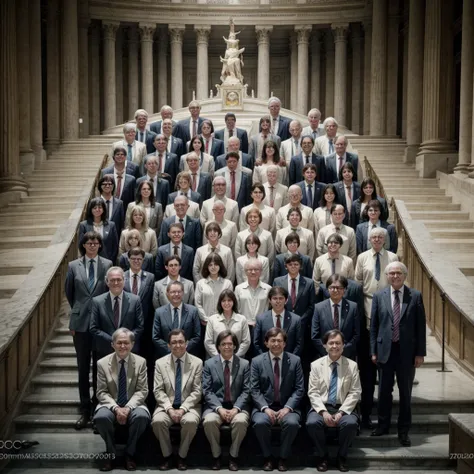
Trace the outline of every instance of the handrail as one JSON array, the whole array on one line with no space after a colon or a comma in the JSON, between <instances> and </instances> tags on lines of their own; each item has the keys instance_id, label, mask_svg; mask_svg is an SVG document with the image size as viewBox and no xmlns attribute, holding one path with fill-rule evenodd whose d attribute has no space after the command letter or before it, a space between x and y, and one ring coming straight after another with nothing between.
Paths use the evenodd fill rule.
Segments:
<instances>
[{"instance_id":1,"label":"handrail","mask_svg":"<svg viewBox=\"0 0 474 474\"><path fill-rule=\"evenodd\" d=\"M77 231L80 221L84 218L88 201L95 195L95 191L101 170L107 161L108 155L106 154L101 161L100 166L83 206L80 217L74 210L69 220L76 220L73 233L70 226L67 227L66 239L70 239L63 255L58 255L54 273L50 276L49 281L28 313L18 325L18 327L8 328L14 330L13 334L0 350L0 439L6 439L11 429L13 419L17 412L30 379L39 362L38 358L54 330L57 320L57 315L63 300L64 292L63 287L69 262L77 258ZM57 240L63 242L65 237L65 230L60 227L51 241L54 242L57 234L62 234ZM46 280L48 275L43 275ZM31 272L35 271L34 267Z\"/></svg>"}]
</instances>

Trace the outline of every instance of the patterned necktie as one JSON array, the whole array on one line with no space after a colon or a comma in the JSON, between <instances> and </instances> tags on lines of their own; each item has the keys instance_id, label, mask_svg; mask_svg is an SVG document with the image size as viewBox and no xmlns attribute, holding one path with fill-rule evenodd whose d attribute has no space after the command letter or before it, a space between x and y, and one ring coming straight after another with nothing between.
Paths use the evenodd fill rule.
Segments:
<instances>
[{"instance_id":1,"label":"patterned necktie","mask_svg":"<svg viewBox=\"0 0 474 474\"><path fill-rule=\"evenodd\" d=\"M392 341L394 342L398 342L399 340L400 333L399 329L400 317L400 307L399 290L395 290L394 293L393 316L393 322Z\"/></svg>"},{"instance_id":2,"label":"patterned necktie","mask_svg":"<svg viewBox=\"0 0 474 474\"><path fill-rule=\"evenodd\" d=\"M124 407L128 401L127 390L127 383L125 367L125 360L121 359L120 362L121 367L120 367L118 383L118 390L117 403L120 407Z\"/></svg>"},{"instance_id":3,"label":"patterned necktie","mask_svg":"<svg viewBox=\"0 0 474 474\"><path fill-rule=\"evenodd\" d=\"M230 198L233 200L235 200L236 196L236 186L235 175L235 171L231 171L231 187Z\"/></svg>"},{"instance_id":4,"label":"patterned necktie","mask_svg":"<svg viewBox=\"0 0 474 474\"><path fill-rule=\"evenodd\" d=\"M173 406L175 409L180 407L181 406L182 398L182 380L181 359L177 359L176 362L175 388L175 395L174 399Z\"/></svg>"},{"instance_id":5,"label":"patterned necktie","mask_svg":"<svg viewBox=\"0 0 474 474\"><path fill-rule=\"evenodd\" d=\"M178 308L174 308L173 325L173 329L178 329L179 327L179 321Z\"/></svg>"},{"instance_id":6,"label":"patterned necktie","mask_svg":"<svg viewBox=\"0 0 474 474\"><path fill-rule=\"evenodd\" d=\"M337 362L332 362L331 366L332 370L329 389L328 394L328 404L335 406L337 402L337 383L338 379L337 372L337 366L338 366Z\"/></svg>"},{"instance_id":7,"label":"patterned necktie","mask_svg":"<svg viewBox=\"0 0 474 474\"><path fill-rule=\"evenodd\" d=\"M376 253L375 272L375 279L376 281L380 281L381 272L380 253L378 252Z\"/></svg>"},{"instance_id":8,"label":"patterned necktie","mask_svg":"<svg viewBox=\"0 0 474 474\"><path fill-rule=\"evenodd\" d=\"M123 176L118 174L117 175L116 192L115 196L120 199L122 187L122 182Z\"/></svg>"},{"instance_id":9,"label":"patterned necktie","mask_svg":"<svg viewBox=\"0 0 474 474\"><path fill-rule=\"evenodd\" d=\"M279 405L280 403L280 371L279 362L280 358L275 356L274 361L274 403Z\"/></svg>"},{"instance_id":10,"label":"patterned necktie","mask_svg":"<svg viewBox=\"0 0 474 474\"><path fill-rule=\"evenodd\" d=\"M130 144L128 144L127 155L127 161L132 161L133 159L132 149L132 145Z\"/></svg>"},{"instance_id":11,"label":"patterned necktie","mask_svg":"<svg viewBox=\"0 0 474 474\"><path fill-rule=\"evenodd\" d=\"M334 329L339 329L339 306L340 305L336 304L334 306Z\"/></svg>"},{"instance_id":12,"label":"patterned necktie","mask_svg":"<svg viewBox=\"0 0 474 474\"><path fill-rule=\"evenodd\" d=\"M270 207L273 207L274 205L274 186L270 186Z\"/></svg>"},{"instance_id":13,"label":"patterned necktie","mask_svg":"<svg viewBox=\"0 0 474 474\"><path fill-rule=\"evenodd\" d=\"M89 289L92 290L94 286L95 282L95 275L94 264L95 260L93 259L91 259L89 265L89 280L88 278Z\"/></svg>"},{"instance_id":14,"label":"patterned necktie","mask_svg":"<svg viewBox=\"0 0 474 474\"><path fill-rule=\"evenodd\" d=\"M293 310L294 309L296 305L296 279L294 278L292 278L291 291L291 296L290 294L292 306Z\"/></svg>"},{"instance_id":15,"label":"patterned necktie","mask_svg":"<svg viewBox=\"0 0 474 474\"><path fill-rule=\"evenodd\" d=\"M132 293L136 295L138 294L138 275L134 273L133 276L133 282L132 289Z\"/></svg>"},{"instance_id":16,"label":"patterned necktie","mask_svg":"<svg viewBox=\"0 0 474 474\"><path fill-rule=\"evenodd\" d=\"M230 369L229 365L230 361L226 360L225 362L224 375L224 402L228 403L232 401L231 395L230 382Z\"/></svg>"},{"instance_id":17,"label":"patterned necktie","mask_svg":"<svg viewBox=\"0 0 474 474\"><path fill-rule=\"evenodd\" d=\"M282 315L278 314L276 316L276 327L281 329L281 316Z\"/></svg>"},{"instance_id":18,"label":"patterned necktie","mask_svg":"<svg viewBox=\"0 0 474 474\"><path fill-rule=\"evenodd\" d=\"M120 309L119 298L117 295L114 300L114 309L113 307L114 315L114 324L117 329L119 327L120 319Z\"/></svg>"},{"instance_id":19,"label":"patterned necktie","mask_svg":"<svg viewBox=\"0 0 474 474\"><path fill-rule=\"evenodd\" d=\"M205 151L207 155L209 152L209 144L210 140L208 137L205 142Z\"/></svg>"}]
</instances>

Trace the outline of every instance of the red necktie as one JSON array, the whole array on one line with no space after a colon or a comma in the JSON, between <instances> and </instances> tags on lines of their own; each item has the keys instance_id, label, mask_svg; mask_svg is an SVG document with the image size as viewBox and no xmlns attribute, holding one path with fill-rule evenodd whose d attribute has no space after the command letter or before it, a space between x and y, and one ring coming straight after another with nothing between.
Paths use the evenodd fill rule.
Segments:
<instances>
[{"instance_id":1,"label":"red necktie","mask_svg":"<svg viewBox=\"0 0 474 474\"><path fill-rule=\"evenodd\" d=\"M162 167L162 153L159 153L158 171L159 172L161 173Z\"/></svg>"},{"instance_id":2,"label":"red necktie","mask_svg":"<svg viewBox=\"0 0 474 474\"><path fill-rule=\"evenodd\" d=\"M270 207L273 207L274 205L274 186L270 186Z\"/></svg>"},{"instance_id":3,"label":"red necktie","mask_svg":"<svg viewBox=\"0 0 474 474\"><path fill-rule=\"evenodd\" d=\"M231 171L231 189L230 198L233 200L235 200L236 196L236 190L235 175L235 171Z\"/></svg>"},{"instance_id":4,"label":"red necktie","mask_svg":"<svg viewBox=\"0 0 474 474\"><path fill-rule=\"evenodd\" d=\"M279 362L280 358L275 356L274 361L274 403L279 405L280 403L280 373Z\"/></svg>"},{"instance_id":5,"label":"red necktie","mask_svg":"<svg viewBox=\"0 0 474 474\"><path fill-rule=\"evenodd\" d=\"M122 175L117 175L117 181L116 194L116 198L120 198L121 194L122 182Z\"/></svg>"},{"instance_id":6,"label":"red necktie","mask_svg":"<svg viewBox=\"0 0 474 474\"><path fill-rule=\"evenodd\" d=\"M205 147L205 151L207 155L209 152L209 143L210 139L208 137L206 140Z\"/></svg>"},{"instance_id":7,"label":"red necktie","mask_svg":"<svg viewBox=\"0 0 474 474\"><path fill-rule=\"evenodd\" d=\"M230 374L229 361L227 360L225 361L224 378L224 402L232 402L230 384Z\"/></svg>"},{"instance_id":8,"label":"red necktie","mask_svg":"<svg viewBox=\"0 0 474 474\"><path fill-rule=\"evenodd\" d=\"M281 329L281 316L282 315L278 314L276 316L276 327L280 329Z\"/></svg>"},{"instance_id":9,"label":"red necktie","mask_svg":"<svg viewBox=\"0 0 474 474\"><path fill-rule=\"evenodd\" d=\"M137 274L133 274L133 278L132 293L136 295L138 294L138 283L137 279L138 275Z\"/></svg>"},{"instance_id":10,"label":"red necktie","mask_svg":"<svg viewBox=\"0 0 474 474\"><path fill-rule=\"evenodd\" d=\"M196 136L197 134L197 121L194 120L193 123L193 136Z\"/></svg>"},{"instance_id":11,"label":"red necktie","mask_svg":"<svg viewBox=\"0 0 474 474\"><path fill-rule=\"evenodd\" d=\"M296 279L294 278L292 279L291 292L291 297L292 307L294 310L294 308L296 304Z\"/></svg>"}]
</instances>

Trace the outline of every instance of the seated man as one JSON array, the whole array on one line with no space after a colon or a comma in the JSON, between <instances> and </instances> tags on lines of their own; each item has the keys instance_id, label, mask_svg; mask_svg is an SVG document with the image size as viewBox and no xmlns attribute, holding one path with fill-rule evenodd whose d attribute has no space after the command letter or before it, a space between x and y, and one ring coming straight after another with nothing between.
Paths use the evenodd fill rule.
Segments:
<instances>
[{"instance_id":1,"label":"seated man","mask_svg":"<svg viewBox=\"0 0 474 474\"><path fill-rule=\"evenodd\" d=\"M154 394L157 404L153 415L152 426L154 434L158 439L165 462L159 466L159 470L169 470L172 466L172 448L169 431L170 426L174 424L181 424L181 439L179 449L177 466L179 470L187 470L186 459L189 447L195 435L200 421L201 409L201 393L202 361L187 352L187 343L184 331L180 329L173 329L168 336L168 348L171 353L157 360L155 365L154 386Z\"/></svg>"},{"instance_id":2,"label":"seated man","mask_svg":"<svg viewBox=\"0 0 474 474\"><path fill-rule=\"evenodd\" d=\"M222 423L230 424L231 429L232 443L230 449L229 471L238 471L238 458L240 446L246 434L249 422L250 402L250 366L248 361L235 355L239 347L237 336L229 330L224 330L217 335L216 347L219 354L206 361L204 365L202 386L204 399L206 404L203 416L203 425L206 436L210 444L214 460L212 470L219 470L221 466L220 427Z\"/></svg>"},{"instance_id":3,"label":"seated man","mask_svg":"<svg viewBox=\"0 0 474 474\"><path fill-rule=\"evenodd\" d=\"M315 445L317 460L316 467L319 472L324 472L328 470L328 454L326 446L325 432L327 428L337 428L338 432L339 448L337 460L337 466L340 471L345 472L349 470L347 463L347 452L350 445L357 433L358 423L358 416L354 411L360 398L361 390L358 368L356 363L342 355L344 344L344 335L338 330L334 329L326 333L323 339L328 355L315 361L311 365L308 394L311 405L306 424L307 430Z\"/></svg>"},{"instance_id":4,"label":"seated man","mask_svg":"<svg viewBox=\"0 0 474 474\"><path fill-rule=\"evenodd\" d=\"M145 359L131 352L135 339L134 332L121 327L112 333L112 345L114 352L98 361L98 380L97 393L98 405L95 412L94 419L95 426L106 444L106 451L109 456L101 467L100 471L109 471L113 469L112 459L115 459L116 450L114 436L116 424L128 426L128 437L126 447L125 468L130 471L136 469L136 464L134 458L137 441L150 423L150 414L145 404L148 393L147 368Z\"/></svg>"},{"instance_id":5,"label":"seated man","mask_svg":"<svg viewBox=\"0 0 474 474\"><path fill-rule=\"evenodd\" d=\"M276 424L281 425L281 442L278 471L287 471L287 460L290 454L292 444L300 427L301 412L299 408L304 394L304 380L300 358L288 352L284 351L287 338L286 332L279 328L272 328L265 334L265 344L270 351L253 358L251 366L251 394L254 405L252 416L255 432L264 456L263 471L273 471L273 464L271 457L271 427Z\"/></svg>"}]
</instances>

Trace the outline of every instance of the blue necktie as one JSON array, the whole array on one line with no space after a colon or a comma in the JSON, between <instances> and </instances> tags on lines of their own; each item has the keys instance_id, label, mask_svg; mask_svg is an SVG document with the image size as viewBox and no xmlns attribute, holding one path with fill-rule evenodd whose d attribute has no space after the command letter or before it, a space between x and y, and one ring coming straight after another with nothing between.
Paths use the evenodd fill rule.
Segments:
<instances>
[{"instance_id":1,"label":"blue necktie","mask_svg":"<svg viewBox=\"0 0 474 474\"><path fill-rule=\"evenodd\" d=\"M181 406L182 396L182 381L181 360L177 358L176 363L176 367L175 388L175 396L173 404L173 407L177 408Z\"/></svg>"},{"instance_id":2,"label":"blue necktie","mask_svg":"<svg viewBox=\"0 0 474 474\"><path fill-rule=\"evenodd\" d=\"M178 309L176 308L174 308L173 325L173 329L178 329L179 327L179 322Z\"/></svg>"},{"instance_id":3,"label":"blue necktie","mask_svg":"<svg viewBox=\"0 0 474 474\"><path fill-rule=\"evenodd\" d=\"M329 154L335 153L334 152L333 139L329 139Z\"/></svg>"},{"instance_id":4,"label":"blue necktie","mask_svg":"<svg viewBox=\"0 0 474 474\"><path fill-rule=\"evenodd\" d=\"M127 392L127 384L125 366L125 360L120 360L121 367L120 369L118 383L118 392L117 403L120 407L124 407L128 401Z\"/></svg>"},{"instance_id":5,"label":"blue necktie","mask_svg":"<svg viewBox=\"0 0 474 474\"><path fill-rule=\"evenodd\" d=\"M313 200L312 185L308 185L308 206L312 208L313 204Z\"/></svg>"},{"instance_id":6,"label":"blue necktie","mask_svg":"<svg viewBox=\"0 0 474 474\"><path fill-rule=\"evenodd\" d=\"M335 406L337 402L337 366L338 366L337 362L332 362L331 367L332 367L332 371L329 389L328 400L328 404Z\"/></svg>"},{"instance_id":7,"label":"blue necktie","mask_svg":"<svg viewBox=\"0 0 474 474\"><path fill-rule=\"evenodd\" d=\"M376 281L380 281L381 271L380 257L380 253L378 251L376 254L375 273L375 279Z\"/></svg>"},{"instance_id":8,"label":"blue necktie","mask_svg":"<svg viewBox=\"0 0 474 474\"><path fill-rule=\"evenodd\" d=\"M127 160L130 161L134 160L133 159L132 152L132 146L133 145L129 144L128 145Z\"/></svg>"},{"instance_id":9,"label":"blue necktie","mask_svg":"<svg viewBox=\"0 0 474 474\"><path fill-rule=\"evenodd\" d=\"M94 286L95 280L94 261L96 260L92 259L90 260L89 273L89 278L88 280L89 288L91 291Z\"/></svg>"}]
</instances>

